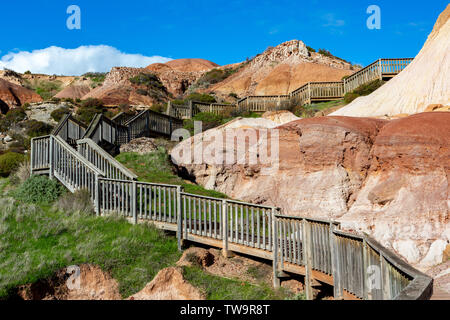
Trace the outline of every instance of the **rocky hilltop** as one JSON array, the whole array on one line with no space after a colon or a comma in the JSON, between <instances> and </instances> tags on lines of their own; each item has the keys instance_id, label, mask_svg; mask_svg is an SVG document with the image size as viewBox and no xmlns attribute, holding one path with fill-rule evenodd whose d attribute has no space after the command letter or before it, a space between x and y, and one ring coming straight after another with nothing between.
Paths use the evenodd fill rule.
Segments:
<instances>
[{"instance_id":1,"label":"rocky hilltop","mask_svg":"<svg viewBox=\"0 0 450 320\"><path fill-rule=\"evenodd\" d=\"M201 138L185 140L172 150L172 158L184 175L207 187L224 193L233 198L263 204L280 206L285 214L340 220L346 229L368 232L383 244L395 250L411 263L421 267L427 267L442 261L442 254L450 239L449 179L450 171L450 112L424 113L392 121L371 118L325 117L295 120L268 131L279 130L279 158L267 163L252 165L238 164L237 157L233 163L222 164L210 163L191 164L182 157L184 147L193 150L197 144L208 146L215 131L225 131L227 126L209 130L201 134ZM249 159L252 154L257 156L261 151L258 143L249 145L244 154L239 155L239 159ZM236 150L232 139L220 152L232 155ZM253 126L258 132L264 124L261 120ZM252 125L247 122L244 127L247 131ZM237 136L242 136L245 131L236 131ZM242 130L233 125L231 130Z\"/></svg>"},{"instance_id":2,"label":"rocky hilltop","mask_svg":"<svg viewBox=\"0 0 450 320\"><path fill-rule=\"evenodd\" d=\"M353 73L358 69L342 59L310 51L302 41L296 40L291 40L275 47L271 47L256 57L248 63L243 63L239 71L223 81L210 88L211 91L226 94L235 93L242 97L249 95L270 95L287 94L310 81L340 81L345 76Z\"/></svg>"},{"instance_id":3,"label":"rocky hilltop","mask_svg":"<svg viewBox=\"0 0 450 320\"><path fill-rule=\"evenodd\" d=\"M333 115L362 116L394 116L400 114L412 114L425 111L429 105L436 104L446 106L450 106L450 82L448 81L450 70L450 4L446 9L439 17L432 31L422 49L412 63L406 67L403 71L385 85L368 96L359 98L350 104L333 113Z\"/></svg>"}]
</instances>

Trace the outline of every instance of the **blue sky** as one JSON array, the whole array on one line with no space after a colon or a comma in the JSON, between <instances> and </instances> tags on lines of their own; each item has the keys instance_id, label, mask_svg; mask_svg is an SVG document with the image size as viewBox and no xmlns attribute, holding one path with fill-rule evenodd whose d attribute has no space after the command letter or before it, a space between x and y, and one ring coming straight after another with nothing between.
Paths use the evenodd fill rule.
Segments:
<instances>
[{"instance_id":1,"label":"blue sky","mask_svg":"<svg viewBox=\"0 0 450 320\"><path fill-rule=\"evenodd\" d=\"M352 62L366 65L380 57L414 57L423 45L438 16L446 7L448 0L431 0L427 1L409 0L371 0L339 1L335 0L271 1L197 1L159 0L139 1L135 0L121 1L50 0L28 1L2 1L1 7L3 13L0 22L2 33L0 44L0 66L21 68L25 59L35 59L37 55L22 56L21 63L15 54L56 46L65 49L73 49L83 46L106 45L108 50L84 50L74 51L57 61L64 54L57 50L50 54L44 71L71 72L85 61L76 55L83 55L84 59L94 56L99 63L88 68L95 69L109 68L111 63L125 63L130 59L130 65L137 66L155 61L166 61L162 57L175 59L180 58L201 58L211 60L221 65L242 61L284 41L299 39L314 48L326 48L336 55ZM70 30L66 28L67 7L74 4L81 8L81 30ZM366 27L367 7L374 4L381 8L381 30L370 30ZM125 55L109 60L100 55L118 55L122 53L139 55ZM39 69L42 59L27 67ZM72 63L73 69L65 68ZM15 65L11 62L16 57Z\"/></svg>"}]
</instances>

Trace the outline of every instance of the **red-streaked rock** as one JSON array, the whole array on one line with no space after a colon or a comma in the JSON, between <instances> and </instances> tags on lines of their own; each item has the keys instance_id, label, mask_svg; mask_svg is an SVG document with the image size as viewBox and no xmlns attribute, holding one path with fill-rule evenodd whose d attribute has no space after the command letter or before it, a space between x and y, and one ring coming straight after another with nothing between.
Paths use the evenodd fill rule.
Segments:
<instances>
[{"instance_id":1,"label":"red-streaked rock","mask_svg":"<svg viewBox=\"0 0 450 320\"><path fill-rule=\"evenodd\" d=\"M449 197L450 155L450 113L441 112L419 114L391 121L371 118L325 117L296 120L270 130L279 130L279 161L260 165L239 165L235 163L223 165L205 164L178 164L179 168L205 187L225 193L231 197L251 202L281 207L284 214L322 218L332 218L341 221L344 229L363 231L373 236L384 245L392 248L410 262L420 267L426 267L441 261L443 252L450 239ZM212 136L215 130L223 130L224 126L204 132L204 136ZM256 144L240 157L249 157L256 148ZM184 143L193 143L192 138L178 145L175 150Z\"/></svg>"},{"instance_id":2,"label":"red-streaked rock","mask_svg":"<svg viewBox=\"0 0 450 320\"><path fill-rule=\"evenodd\" d=\"M20 106L26 103L30 103L41 102L43 98L33 91L16 84L10 82L0 78L0 99L4 102L10 107Z\"/></svg>"}]
</instances>

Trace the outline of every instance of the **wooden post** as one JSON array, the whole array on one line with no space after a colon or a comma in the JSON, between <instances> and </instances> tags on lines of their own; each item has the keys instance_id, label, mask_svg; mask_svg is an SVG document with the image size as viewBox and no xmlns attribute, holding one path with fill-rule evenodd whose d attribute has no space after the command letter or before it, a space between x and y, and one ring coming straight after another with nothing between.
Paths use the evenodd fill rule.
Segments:
<instances>
[{"instance_id":1,"label":"wooden post","mask_svg":"<svg viewBox=\"0 0 450 320\"><path fill-rule=\"evenodd\" d=\"M53 157L53 152L54 148L53 147L54 143L53 138L54 137L50 136L49 143L49 177L52 181L54 175L53 170Z\"/></svg>"},{"instance_id":2,"label":"wooden post","mask_svg":"<svg viewBox=\"0 0 450 320\"><path fill-rule=\"evenodd\" d=\"M277 227L278 227L276 222L275 211L276 210L273 206L272 211L272 227L271 225L272 230L273 242L272 240L273 248L272 246L273 254L273 287L275 288L279 288L280 286L280 280L278 276L278 234Z\"/></svg>"},{"instance_id":3,"label":"wooden post","mask_svg":"<svg viewBox=\"0 0 450 320\"><path fill-rule=\"evenodd\" d=\"M189 111L190 109L189 113L190 111L189 119L192 119L194 115L193 114L193 104L192 100L189 100Z\"/></svg>"},{"instance_id":4,"label":"wooden post","mask_svg":"<svg viewBox=\"0 0 450 320\"><path fill-rule=\"evenodd\" d=\"M311 99L311 82L308 82L308 104L311 104L312 100Z\"/></svg>"},{"instance_id":5,"label":"wooden post","mask_svg":"<svg viewBox=\"0 0 450 320\"><path fill-rule=\"evenodd\" d=\"M95 174L95 181L94 200L94 206L95 212L97 216L100 216L101 212L100 211L100 200L99 198L100 194L100 190L99 175L97 174Z\"/></svg>"},{"instance_id":6,"label":"wooden post","mask_svg":"<svg viewBox=\"0 0 450 320\"><path fill-rule=\"evenodd\" d=\"M183 236L182 229L182 221L183 223L182 217L181 198L181 194L182 190L181 186L177 186L177 192L176 190L177 196L177 232L178 248L180 252L182 249L183 242L182 240Z\"/></svg>"},{"instance_id":7,"label":"wooden post","mask_svg":"<svg viewBox=\"0 0 450 320\"><path fill-rule=\"evenodd\" d=\"M391 299L390 284L390 279L389 272L387 267L387 263L382 253L380 251L380 265L381 271L380 269L381 281L381 286L382 298L383 300L387 300Z\"/></svg>"},{"instance_id":8,"label":"wooden post","mask_svg":"<svg viewBox=\"0 0 450 320\"><path fill-rule=\"evenodd\" d=\"M369 289L367 284L368 276L367 269L369 266L369 260L367 244L367 243L364 237L363 242L363 299L366 300L372 300L372 293Z\"/></svg>"},{"instance_id":9,"label":"wooden post","mask_svg":"<svg viewBox=\"0 0 450 320\"><path fill-rule=\"evenodd\" d=\"M334 232L334 226L330 236L332 257L332 272L333 280L334 288L333 286L334 292L334 300L342 300L343 298L342 278L341 273L342 275L342 270L341 266L339 248L336 234Z\"/></svg>"},{"instance_id":10,"label":"wooden post","mask_svg":"<svg viewBox=\"0 0 450 320\"><path fill-rule=\"evenodd\" d=\"M137 215L137 184L135 180L133 180L132 183L132 187L131 196L132 206L133 224L137 224L138 220Z\"/></svg>"},{"instance_id":11,"label":"wooden post","mask_svg":"<svg viewBox=\"0 0 450 320\"><path fill-rule=\"evenodd\" d=\"M223 233L222 237L223 243L222 253L224 257L228 258L230 256L228 250L228 208L227 201L223 199L222 204L222 227Z\"/></svg>"},{"instance_id":12,"label":"wooden post","mask_svg":"<svg viewBox=\"0 0 450 320\"><path fill-rule=\"evenodd\" d=\"M171 112L172 105L171 101L168 101L168 104L166 112L167 115L170 115L170 110Z\"/></svg>"},{"instance_id":13,"label":"wooden post","mask_svg":"<svg viewBox=\"0 0 450 320\"><path fill-rule=\"evenodd\" d=\"M305 274L306 272L305 279L305 291L307 300L313 300L312 283L312 268L311 245L311 232L309 224L306 219L303 219L303 233L302 231L303 238L304 256Z\"/></svg>"},{"instance_id":14,"label":"wooden post","mask_svg":"<svg viewBox=\"0 0 450 320\"><path fill-rule=\"evenodd\" d=\"M378 62L379 66L379 78L381 81L383 77L382 74L383 76L382 67L381 57Z\"/></svg>"}]
</instances>

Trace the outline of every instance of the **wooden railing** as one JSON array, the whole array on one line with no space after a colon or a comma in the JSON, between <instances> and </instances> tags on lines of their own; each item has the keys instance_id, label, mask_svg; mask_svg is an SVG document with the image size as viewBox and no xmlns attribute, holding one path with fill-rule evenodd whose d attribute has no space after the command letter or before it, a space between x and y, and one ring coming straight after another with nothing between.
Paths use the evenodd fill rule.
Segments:
<instances>
[{"instance_id":1,"label":"wooden railing","mask_svg":"<svg viewBox=\"0 0 450 320\"><path fill-rule=\"evenodd\" d=\"M134 117L125 122L124 125L129 128L129 134L131 140L137 138L137 137L148 136L151 134L161 135L170 137L173 131L179 128L183 128L183 121L174 117L160 113L150 110L144 110Z\"/></svg>"},{"instance_id":2,"label":"wooden railing","mask_svg":"<svg viewBox=\"0 0 450 320\"><path fill-rule=\"evenodd\" d=\"M46 137L33 138L31 142L31 172L32 174L44 169L48 170L48 173L51 178L56 177L66 188L72 192L82 189L88 189L93 200L96 201L97 197L96 193L97 189L98 178L104 176L104 173L75 150L65 141L61 137L51 135Z\"/></svg>"},{"instance_id":3,"label":"wooden railing","mask_svg":"<svg viewBox=\"0 0 450 320\"><path fill-rule=\"evenodd\" d=\"M365 234L359 235L342 231L338 222L310 218L282 215L279 208L226 199L202 196L184 192L180 186L140 182L129 179L111 179L110 168L114 161L105 162L96 156L103 155L91 140L80 141L80 153L75 150L59 137L53 135L31 139L31 169L33 174L45 169L51 178L55 177L72 192L81 189L87 189L91 195L97 215L121 214L135 223L149 221L162 229L176 232L180 250L184 241L191 241L221 248L226 256L232 251L273 261L274 287L280 286L280 277L285 277L287 272L305 275L306 297L313 299L312 284L313 279L333 285L335 299L357 298L370 300L385 299L428 299L432 291L432 279L409 265ZM90 161L82 155L87 153Z\"/></svg>"},{"instance_id":4,"label":"wooden railing","mask_svg":"<svg viewBox=\"0 0 450 320\"><path fill-rule=\"evenodd\" d=\"M280 109L280 106L285 107L289 102L298 105L310 104L314 101L328 101L343 98L345 94L354 90L360 86L368 83L377 79L382 79L386 77L391 77L399 73L411 63L413 59L408 58L404 59L380 59L353 74L342 81L336 82L309 82L288 94L290 95L280 96L282 100L276 98L279 96L252 96L246 97L237 102L237 106L238 110L257 111L261 112Z\"/></svg>"},{"instance_id":5,"label":"wooden railing","mask_svg":"<svg viewBox=\"0 0 450 320\"><path fill-rule=\"evenodd\" d=\"M132 113L120 112L115 116L111 118L111 120L119 124L123 124L135 116L136 115Z\"/></svg>"},{"instance_id":6,"label":"wooden railing","mask_svg":"<svg viewBox=\"0 0 450 320\"><path fill-rule=\"evenodd\" d=\"M207 103L195 101L188 101L188 103L183 105L175 104L169 101L167 109L166 114L180 119L190 119L200 112L207 112L212 113L218 115L231 115L232 111L236 110L236 105L229 104L211 103Z\"/></svg>"},{"instance_id":7,"label":"wooden railing","mask_svg":"<svg viewBox=\"0 0 450 320\"><path fill-rule=\"evenodd\" d=\"M240 100L237 104L238 111L260 112L278 110L286 109L286 108L290 102L290 95L273 95L271 96L249 96Z\"/></svg>"},{"instance_id":8,"label":"wooden railing","mask_svg":"<svg viewBox=\"0 0 450 320\"><path fill-rule=\"evenodd\" d=\"M137 176L115 159L108 153L100 147L93 141L87 138L86 139L77 140L77 149L79 153L83 156L90 162L105 173L105 177L115 179L136 180Z\"/></svg>"},{"instance_id":9,"label":"wooden railing","mask_svg":"<svg viewBox=\"0 0 450 320\"><path fill-rule=\"evenodd\" d=\"M334 285L334 298L383 299L421 299L429 297L432 283L432 279L411 267L367 235L358 235L341 231L337 222L324 220L281 215L278 208L225 199L202 196L183 192L180 186L144 183L133 181L107 179L99 178L99 211L100 215L118 212L135 221L151 221L161 228L177 232L177 236L180 248L183 240L197 242L222 248L225 252L233 251L268 259L273 261L274 277L274 285L279 286L279 278L285 272L301 273L306 276L307 297L312 299L312 278Z\"/></svg>"},{"instance_id":10,"label":"wooden railing","mask_svg":"<svg viewBox=\"0 0 450 320\"><path fill-rule=\"evenodd\" d=\"M108 144L114 146L119 146L126 143L130 142L129 135L127 126L117 123L108 118L102 114L97 114L93 119L90 124L88 128L82 138L85 139L89 139L93 140L97 144L102 144L100 145Z\"/></svg>"},{"instance_id":11,"label":"wooden railing","mask_svg":"<svg viewBox=\"0 0 450 320\"><path fill-rule=\"evenodd\" d=\"M51 133L52 135L61 137L61 138L72 146L76 146L76 141L84 136L87 128L84 124L78 121L70 114L66 114L60 121Z\"/></svg>"}]
</instances>

